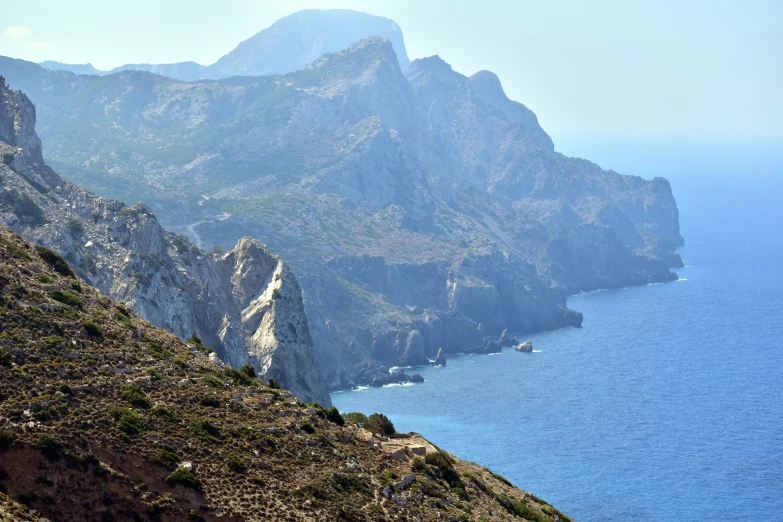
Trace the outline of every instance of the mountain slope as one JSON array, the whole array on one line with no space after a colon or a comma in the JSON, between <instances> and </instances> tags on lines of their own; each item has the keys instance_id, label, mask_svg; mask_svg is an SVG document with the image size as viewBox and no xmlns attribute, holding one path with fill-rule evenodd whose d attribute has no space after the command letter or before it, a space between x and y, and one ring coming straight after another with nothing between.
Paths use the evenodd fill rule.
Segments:
<instances>
[{"instance_id":1,"label":"mountain slope","mask_svg":"<svg viewBox=\"0 0 783 522\"><path fill-rule=\"evenodd\" d=\"M200 79L218 79L236 76L257 76L289 73L300 69L324 54L343 50L356 41L373 36L382 37L391 40L402 71L406 70L410 63L407 55L401 30L395 22L389 19L356 11L339 9L321 10L301 10L283 18L245 41L211 65L204 66L192 61L169 64L126 64L107 71L101 71L88 64L84 65L66 64L50 61L41 62L41 66L51 70L62 70L80 74L104 75L133 70L149 72L184 81L194 81Z\"/></svg>"},{"instance_id":2,"label":"mountain slope","mask_svg":"<svg viewBox=\"0 0 783 522\"><path fill-rule=\"evenodd\" d=\"M272 520L437 520L444 516L457 519L562 521L570 520L543 501L516 488L495 474L443 452L416 434L384 438L343 420L339 413L299 402L288 392L266 385L245 368L241 372L215 365L204 345L186 342L159 329L78 279L62 258L47 249L32 246L0 224L0 490L0 518L33 521L38 515L57 520L198 520L209 521Z\"/></svg>"},{"instance_id":3,"label":"mountain slope","mask_svg":"<svg viewBox=\"0 0 783 522\"><path fill-rule=\"evenodd\" d=\"M678 240L676 204L667 183L606 172L588 162L560 156L530 110L505 98L497 79L484 72L471 80L455 73L443 61L414 62L405 78L390 41L369 37L339 52L327 54L299 71L287 75L184 83L134 71L98 78L48 71L24 62L0 59L0 69L39 103L48 156L67 176L104 195L145 200L171 229L197 236L207 247L248 236L259 238L286 259L301 282L318 364L331 388L388 382L390 366L424 364L438 353L485 352L500 350L490 338L504 331L533 331L581 324L581 314L565 307L568 292L672 280L677 277L667 267Z\"/></svg>"},{"instance_id":4,"label":"mountain slope","mask_svg":"<svg viewBox=\"0 0 783 522\"><path fill-rule=\"evenodd\" d=\"M10 91L0 76L0 149L4 162L0 167L0 220L27 238L48 246L65 255L81 274L104 293L121 300L152 322L185 338L195 333L216 350L223 360L236 368L251 363L261 375L276 378L303 399L330 405L328 393L315 362L312 341L305 316L300 287L287 265L258 242L247 238L240 240L235 248L223 255L209 255L193 246L183 238L164 231L150 210L143 203L128 207L118 201L109 201L99 198L57 175L43 163L40 141L35 133L35 109L24 94Z\"/></svg>"}]
</instances>

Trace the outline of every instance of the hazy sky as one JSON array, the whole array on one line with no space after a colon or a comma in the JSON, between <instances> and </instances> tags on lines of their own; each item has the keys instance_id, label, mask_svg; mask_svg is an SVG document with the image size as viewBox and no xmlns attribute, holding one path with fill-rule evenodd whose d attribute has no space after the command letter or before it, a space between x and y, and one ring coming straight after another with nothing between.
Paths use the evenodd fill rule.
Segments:
<instances>
[{"instance_id":1,"label":"hazy sky","mask_svg":"<svg viewBox=\"0 0 783 522\"><path fill-rule=\"evenodd\" d=\"M508 95L535 111L545 129L554 134L606 133L771 136L783 137L783 0L676 0L638 1L628 0L536 1L378 0L272 1L258 0L136 0L129 2L99 0L26 0L5 5L0 23L0 54L35 61L49 59L72 63L90 62L103 70L129 62L158 63L192 60L207 65L280 17L305 8L349 8L393 18L402 28L410 59L438 54L458 71L468 75L485 68L499 75Z\"/></svg>"}]
</instances>

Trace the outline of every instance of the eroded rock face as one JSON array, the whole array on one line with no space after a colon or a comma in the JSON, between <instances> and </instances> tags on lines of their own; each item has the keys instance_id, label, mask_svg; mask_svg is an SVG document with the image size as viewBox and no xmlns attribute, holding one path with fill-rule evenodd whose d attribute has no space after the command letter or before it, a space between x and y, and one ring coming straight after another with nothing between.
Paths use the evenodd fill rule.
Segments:
<instances>
[{"instance_id":1,"label":"eroded rock face","mask_svg":"<svg viewBox=\"0 0 783 522\"><path fill-rule=\"evenodd\" d=\"M301 285L318 364L330 388L342 388L387 380L389 367L433 358L442 346L444 354L494 351L500 347L486 339L504 331L529 332L581 324L581 314L566 307L566 295L584 290L668 281L676 277L666 266L680 263L674 248L681 243L676 204L665 179L646 180L603 170L591 162L560 155L530 109L507 98L496 75L483 71L471 77L462 76L437 57L414 61L404 74L391 42L373 36L321 57L295 73L278 76L184 83L134 71L100 78L103 98L86 100L77 93L96 87L96 78L46 70L0 58L0 65L40 103L49 125L62 124L85 138L83 150L62 152L64 139L52 132L43 138L67 175L99 190L108 172L123 180L122 198L132 189L168 195L164 204L153 207L166 225L184 233L200 222L199 233L207 247L248 236L260 238L289 262ZM131 140L144 145L144 154L107 156L105 151ZM101 114L111 107L120 112L114 122L69 116ZM219 210L231 215L224 220L213 219ZM67 99L69 115L63 117L62 100Z\"/></svg>"},{"instance_id":2,"label":"eroded rock face","mask_svg":"<svg viewBox=\"0 0 783 522\"><path fill-rule=\"evenodd\" d=\"M140 203L129 207L120 202L97 197L58 175L43 164L40 141L35 134L35 109L23 93L11 91L0 81L0 153L15 153L14 163L0 165L0 220L28 240L50 247L63 255L80 275L103 293L126 303L151 322L184 338L196 333L206 345L214 349L222 361L237 368L250 363L262 377L272 377L303 400L330 404L328 391L316 364L300 287L287 265L258 241L248 238L241 239L234 248L222 255L208 254L192 245L185 238L164 231L148 207Z\"/></svg>"}]
</instances>

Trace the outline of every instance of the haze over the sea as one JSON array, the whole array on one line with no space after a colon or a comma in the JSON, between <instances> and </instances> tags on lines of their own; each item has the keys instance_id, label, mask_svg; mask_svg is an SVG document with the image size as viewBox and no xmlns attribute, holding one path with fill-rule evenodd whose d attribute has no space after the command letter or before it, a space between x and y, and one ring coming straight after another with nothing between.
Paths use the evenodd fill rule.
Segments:
<instances>
[{"instance_id":1,"label":"haze over the sea","mask_svg":"<svg viewBox=\"0 0 783 522\"><path fill-rule=\"evenodd\" d=\"M560 133L577 132L585 133L736 136L783 135L783 73L779 59L783 52L783 3L772 0L756 0L745 3L665 0L653 3L630 3L617 0L544 2L497 0L455 3L444 0L294 0L282 3L254 0L233 0L221 3L205 0L140 1L124 3L83 0L75 10L71 3L31 0L4 5L0 31L0 54L35 61L53 60L68 63L88 63L105 70L127 63L167 63L193 61L207 65L280 18L303 9L351 9L391 18L402 28L410 60L438 54L458 72L469 75L483 69L496 72L510 98L521 102L536 112L543 127L552 134L556 144Z\"/></svg>"}]
</instances>

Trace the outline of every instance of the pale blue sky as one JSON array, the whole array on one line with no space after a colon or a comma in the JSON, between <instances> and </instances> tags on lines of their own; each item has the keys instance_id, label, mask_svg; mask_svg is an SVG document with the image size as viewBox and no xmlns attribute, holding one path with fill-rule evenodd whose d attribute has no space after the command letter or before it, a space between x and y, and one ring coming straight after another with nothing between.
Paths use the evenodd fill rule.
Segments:
<instances>
[{"instance_id":1,"label":"pale blue sky","mask_svg":"<svg viewBox=\"0 0 783 522\"><path fill-rule=\"evenodd\" d=\"M306 8L350 8L392 18L402 27L410 59L438 54L464 75L486 68L498 74L509 97L522 102L536 112L544 128L554 134L645 134L783 137L783 1L668 0L520 1L372 0L277 1L253 0L137 0L130 2L98 0L27 0L3 6L0 22L0 54L36 61L48 59L73 63L91 62L102 70L130 62L162 63L191 60L207 65L282 16Z\"/></svg>"}]
</instances>

